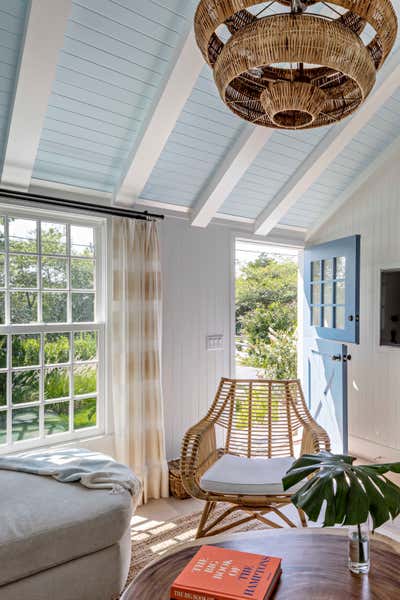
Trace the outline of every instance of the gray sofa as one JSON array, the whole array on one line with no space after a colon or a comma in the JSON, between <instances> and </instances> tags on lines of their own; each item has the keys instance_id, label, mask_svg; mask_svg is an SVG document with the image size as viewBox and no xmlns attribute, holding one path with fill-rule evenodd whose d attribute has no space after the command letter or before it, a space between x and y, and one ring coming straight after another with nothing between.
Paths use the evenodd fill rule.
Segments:
<instances>
[{"instance_id":1,"label":"gray sofa","mask_svg":"<svg viewBox=\"0 0 400 600\"><path fill-rule=\"evenodd\" d=\"M129 492L112 493L108 490L90 490L77 483L65 484L46 477L17 472L0 470L0 600L110 600L118 596L124 586L129 569L131 548L130 531L130 522L132 514L132 500Z\"/></svg>"}]
</instances>

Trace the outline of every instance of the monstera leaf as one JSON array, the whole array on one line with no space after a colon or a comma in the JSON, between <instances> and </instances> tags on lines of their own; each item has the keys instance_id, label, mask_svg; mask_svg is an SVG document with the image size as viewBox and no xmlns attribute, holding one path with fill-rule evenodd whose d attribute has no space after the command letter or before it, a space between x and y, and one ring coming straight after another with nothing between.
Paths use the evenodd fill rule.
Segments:
<instances>
[{"instance_id":1,"label":"monstera leaf","mask_svg":"<svg viewBox=\"0 0 400 600\"><path fill-rule=\"evenodd\" d=\"M317 521L324 503L326 500L324 523L324 527L329 527L335 525L358 525L367 521L369 514L372 518L374 529L400 514L400 488L384 476L387 472L400 473L400 463L380 464L354 466L355 457L343 455L335 455L328 452L324 452L314 455L304 455L294 463L283 479L284 491L308 477L307 483L292 497L293 504L304 511L311 521Z\"/></svg>"}]
</instances>

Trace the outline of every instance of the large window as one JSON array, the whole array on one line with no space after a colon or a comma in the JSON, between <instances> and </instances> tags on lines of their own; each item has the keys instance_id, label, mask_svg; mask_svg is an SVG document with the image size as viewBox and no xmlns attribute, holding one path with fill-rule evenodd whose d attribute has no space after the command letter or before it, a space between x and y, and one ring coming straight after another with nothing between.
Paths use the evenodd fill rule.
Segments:
<instances>
[{"instance_id":1,"label":"large window","mask_svg":"<svg viewBox=\"0 0 400 600\"><path fill-rule=\"evenodd\" d=\"M0 214L0 451L15 447L33 446L100 432L102 425L102 391L104 339L104 309L100 285L101 269L100 250L101 226L95 222L79 222L46 216L39 219L17 211Z\"/></svg>"}]
</instances>

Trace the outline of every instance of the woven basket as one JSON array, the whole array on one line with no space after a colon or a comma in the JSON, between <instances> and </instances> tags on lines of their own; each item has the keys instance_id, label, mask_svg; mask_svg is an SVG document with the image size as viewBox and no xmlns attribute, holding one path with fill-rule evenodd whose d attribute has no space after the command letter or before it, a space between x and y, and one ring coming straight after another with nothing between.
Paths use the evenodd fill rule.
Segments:
<instances>
[{"instance_id":1,"label":"woven basket","mask_svg":"<svg viewBox=\"0 0 400 600\"><path fill-rule=\"evenodd\" d=\"M180 472L180 459L170 461L168 464L169 468L169 485L170 493L173 497L181 500L186 499L190 497L187 493L183 485Z\"/></svg>"}]
</instances>

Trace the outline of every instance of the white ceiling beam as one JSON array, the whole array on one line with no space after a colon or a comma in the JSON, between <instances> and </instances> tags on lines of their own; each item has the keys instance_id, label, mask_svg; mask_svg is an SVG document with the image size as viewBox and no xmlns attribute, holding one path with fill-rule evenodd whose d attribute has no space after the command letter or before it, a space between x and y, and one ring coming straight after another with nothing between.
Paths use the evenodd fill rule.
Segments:
<instances>
[{"instance_id":1,"label":"white ceiling beam","mask_svg":"<svg viewBox=\"0 0 400 600\"><path fill-rule=\"evenodd\" d=\"M177 55L174 65L148 118L144 123L128 169L116 194L116 202L131 205L139 198L185 105L194 87L204 65L204 60L197 46L192 26Z\"/></svg>"},{"instance_id":2,"label":"white ceiling beam","mask_svg":"<svg viewBox=\"0 0 400 600\"><path fill-rule=\"evenodd\" d=\"M2 186L27 191L30 184L44 121L53 84L60 50L63 46L66 27L72 4L71 0L32 0L25 36L25 41L21 59L18 78L10 123L1 182Z\"/></svg>"},{"instance_id":3,"label":"white ceiling beam","mask_svg":"<svg viewBox=\"0 0 400 600\"><path fill-rule=\"evenodd\" d=\"M256 220L254 233L258 235L266 235L276 226L289 210L306 192L357 134L370 120L400 85L400 51L397 51L384 66L380 75L380 83L364 104L353 117L335 126L330 131L307 157L295 173Z\"/></svg>"},{"instance_id":4,"label":"white ceiling beam","mask_svg":"<svg viewBox=\"0 0 400 600\"><path fill-rule=\"evenodd\" d=\"M306 241L308 241L314 237L318 232L335 214L375 173L379 169L385 165L385 163L391 159L400 155L400 136L398 136L391 144L376 157L373 161L351 184L342 195L339 195L337 199L333 202L328 211L324 212L324 214L307 233L306 237Z\"/></svg>"},{"instance_id":5,"label":"white ceiling beam","mask_svg":"<svg viewBox=\"0 0 400 600\"><path fill-rule=\"evenodd\" d=\"M206 227L216 215L223 204L264 146L272 134L273 130L264 127L246 126L213 175L202 191L193 209L191 222L193 226L202 227Z\"/></svg>"}]
</instances>

